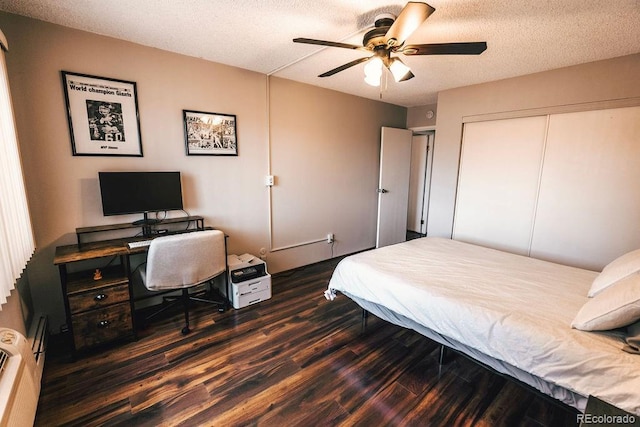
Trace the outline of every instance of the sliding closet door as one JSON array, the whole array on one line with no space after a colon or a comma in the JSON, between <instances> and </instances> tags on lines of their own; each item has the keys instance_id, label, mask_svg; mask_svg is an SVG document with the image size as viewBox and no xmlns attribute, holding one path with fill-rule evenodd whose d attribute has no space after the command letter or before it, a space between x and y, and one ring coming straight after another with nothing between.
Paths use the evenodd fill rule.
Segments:
<instances>
[{"instance_id":1,"label":"sliding closet door","mask_svg":"<svg viewBox=\"0 0 640 427\"><path fill-rule=\"evenodd\" d=\"M547 119L546 115L484 122L466 123L464 127L460 169L455 213L453 238L459 240L528 255L533 224L543 154Z\"/></svg>"},{"instance_id":2,"label":"sliding closet door","mask_svg":"<svg viewBox=\"0 0 640 427\"><path fill-rule=\"evenodd\" d=\"M538 207L531 247L531 256L597 270L616 257L630 250L640 248L640 107L623 108L550 115L543 174L541 181Z\"/></svg>"}]
</instances>

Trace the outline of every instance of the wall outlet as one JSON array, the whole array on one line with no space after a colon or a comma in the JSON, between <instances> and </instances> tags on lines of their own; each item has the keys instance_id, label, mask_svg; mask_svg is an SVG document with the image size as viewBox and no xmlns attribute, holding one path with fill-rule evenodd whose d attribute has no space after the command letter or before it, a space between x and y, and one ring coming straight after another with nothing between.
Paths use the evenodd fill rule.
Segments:
<instances>
[{"instance_id":1,"label":"wall outlet","mask_svg":"<svg viewBox=\"0 0 640 427\"><path fill-rule=\"evenodd\" d=\"M334 235L333 233L329 233L328 235L327 233L327 243L330 244L334 242Z\"/></svg>"},{"instance_id":2,"label":"wall outlet","mask_svg":"<svg viewBox=\"0 0 640 427\"><path fill-rule=\"evenodd\" d=\"M265 178L265 185L268 186L273 186L275 182L275 177L272 175L267 175Z\"/></svg>"}]
</instances>

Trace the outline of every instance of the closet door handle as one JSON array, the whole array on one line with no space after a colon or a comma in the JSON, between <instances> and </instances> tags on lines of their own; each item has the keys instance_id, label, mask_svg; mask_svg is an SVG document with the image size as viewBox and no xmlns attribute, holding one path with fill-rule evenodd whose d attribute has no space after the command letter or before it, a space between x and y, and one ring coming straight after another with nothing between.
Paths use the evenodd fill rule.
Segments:
<instances>
[{"instance_id":1,"label":"closet door handle","mask_svg":"<svg viewBox=\"0 0 640 427\"><path fill-rule=\"evenodd\" d=\"M376 191L381 194L388 193L388 190L381 188L380 188Z\"/></svg>"}]
</instances>

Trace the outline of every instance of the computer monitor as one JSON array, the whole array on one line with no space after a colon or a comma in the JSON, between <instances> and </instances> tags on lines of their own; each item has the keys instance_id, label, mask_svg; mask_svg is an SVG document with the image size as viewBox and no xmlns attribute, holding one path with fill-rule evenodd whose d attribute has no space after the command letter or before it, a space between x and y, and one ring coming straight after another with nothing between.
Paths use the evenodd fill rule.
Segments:
<instances>
[{"instance_id":1,"label":"computer monitor","mask_svg":"<svg viewBox=\"0 0 640 427\"><path fill-rule=\"evenodd\" d=\"M175 210L183 210L183 205L180 172L99 172L99 179L103 211L104 216L143 213L144 218L132 224L137 225L148 226L158 221L148 218L148 213L153 212Z\"/></svg>"}]
</instances>

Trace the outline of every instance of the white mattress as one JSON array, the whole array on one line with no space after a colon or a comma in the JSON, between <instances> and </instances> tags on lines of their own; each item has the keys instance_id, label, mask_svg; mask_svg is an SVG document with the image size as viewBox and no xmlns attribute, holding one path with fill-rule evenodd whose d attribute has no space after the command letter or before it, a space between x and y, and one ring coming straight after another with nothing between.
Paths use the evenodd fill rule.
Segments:
<instances>
[{"instance_id":1,"label":"white mattress","mask_svg":"<svg viewBox=\"0 0 640 427\"><path fill-rule=\"evenodd\" d=\"M640 416L640 357L622 351L623 334L619 332L584 332L570 328L572 319L587 300L587 292L597 273L446 239L436 238L423 238L350 256L339 262L329 284L329 291L339 291L358 300L380 305L445 337L548 382L552 388L563 388L583 397L593 395Z\"/></svg>"}]
</instances>

